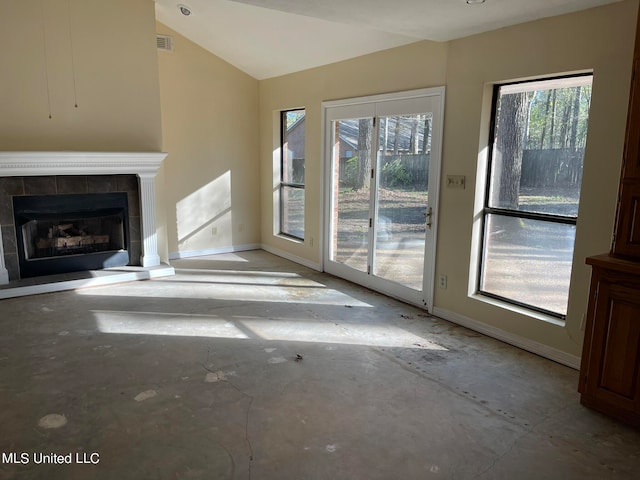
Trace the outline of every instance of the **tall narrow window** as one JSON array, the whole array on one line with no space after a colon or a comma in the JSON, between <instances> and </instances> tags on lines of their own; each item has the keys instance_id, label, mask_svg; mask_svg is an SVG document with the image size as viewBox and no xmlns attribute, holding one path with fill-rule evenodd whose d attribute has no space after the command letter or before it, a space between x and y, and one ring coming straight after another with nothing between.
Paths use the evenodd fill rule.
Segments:
<instances>
[{"instance_id":1,"label":"tall narrow window","mask_svg":"<svg viewBox=\"0 0 640 480\"><path fill-rule=\"evenodd\" d=\"M281 150L280 207L280 233L300 240L304 240L305 180L305 110L301 109L281 111Z\"/></svg>"},{"instance_id":2,"label":"tall narrow window","mask_svg":"<svg viewBox=\"0 0 640 480\"><path fill-rule=\"evenodd\" d=\"M483 246L478 290L482 294L562 318L566 315L586 139L592 75L583 75L495 86L494 94L494 114L490 144L490 160L484 210Z\"/></svg>"}]
</instances>

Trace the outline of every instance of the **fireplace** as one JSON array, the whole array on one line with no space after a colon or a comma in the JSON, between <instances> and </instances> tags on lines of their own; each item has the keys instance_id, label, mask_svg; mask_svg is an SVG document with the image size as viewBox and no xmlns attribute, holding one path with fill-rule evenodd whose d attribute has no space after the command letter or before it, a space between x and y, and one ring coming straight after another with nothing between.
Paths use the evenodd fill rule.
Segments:
<instances>
[{"instance_id":1,"label":"fireplace","mask_svg":"<svg viewBox=\"0 0 640 480\"><path fill-rule=\"evenodd\" d=\"M13 205L20 273L20 278L122 266L129 264L130 239L127 194L123 192L114 193L13 196Z\"/></svg>"},{"instance_id":2,"label":"fireplace","mask_svg":"<svg viewBox=\"0 0 640 480\"><path fill-rule=\"evenodd\" d=\"M21 280L21 276L37 276L48 279L49 267L39 267L50 260L76 261L77 256L95 258L96 267L87 267L92 270L104 268L114 262L123 265L139 279L173 274L173 269L161 263L158 253L158 238L156 224L154 179L166 155L161 152L0 152L0 286ZM101 205L95 214L82 207L64 207L62 213L47 212L36 214L19 213L19 220L14 213L13 198L46 195L58 197L73 194L118 193L125 192L128 206ZM29 264L26 275L21 273L22 264ZM35 271L28 271L34 265ZM23 249L21 256L17 251Z\"/></svg>"}]
</instances>

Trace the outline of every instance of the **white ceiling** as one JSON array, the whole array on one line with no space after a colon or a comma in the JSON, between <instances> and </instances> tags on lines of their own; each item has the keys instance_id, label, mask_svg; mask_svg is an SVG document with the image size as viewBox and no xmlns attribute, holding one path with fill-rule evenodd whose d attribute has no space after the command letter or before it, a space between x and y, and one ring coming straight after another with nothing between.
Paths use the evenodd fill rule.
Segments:
<instances>
[{"instance_id":1,"label":"white ceiling","mask_svg":"<svg viewBox=\"0 0 640 480\"><path fill-rule=\"evenodd\" d=\"M621 0L487 0L484 4L468 5L465 0L155 0L158 20L206 49L257 79L263 79L307 69L422 40L445 41L541 18L563 14L616 2ZM183 17L177 6L180 2L191 9L192 15Z\"/></svg>"}]
</instances>

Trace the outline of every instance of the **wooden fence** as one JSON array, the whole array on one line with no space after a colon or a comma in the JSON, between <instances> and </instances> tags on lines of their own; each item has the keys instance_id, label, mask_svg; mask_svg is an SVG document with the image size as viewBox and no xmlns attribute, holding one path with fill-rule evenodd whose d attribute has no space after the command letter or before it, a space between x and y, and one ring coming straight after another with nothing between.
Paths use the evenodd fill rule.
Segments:
<instances>
[{"instance_id":1,"label":"wooden fence","mask_svg":"<svg viewBox=\"0 0 640 480\"><path fill-rule=\"evenodd\" d=\"M536 188L545 187L572 187L581 186L584 150L560 149L548 149L546 150L525 150L523 154L520 186ZM429 154L417 154L413 155L399 155L385 157L382 162L380 174L380 187L385 188L400 188L414 190L422 190L427 188L428 180L428 174ZM345 188L353 187L356 183L357 167L358 158L340 158L340 187Z\"/></svg>"},{"instance_id":2,"label":"wooden fence","mask_svg":"<svg viewBox=\"0 0 640 480\"><path fill-rule=\"evenodd\" d=\"M390 188L397 187L405 189L418 190L426 190L428 182L428 167L430 154L416 154L412 155L396 155L383 158L380 173L380 186L383 188ZM356 184L357 164L357 158L340 158L340 187L352 187Z\"/></svg>"},{"instance_id":3,"label":"wooden fence","mask_svg":"<svg viewBox=\"0 0 640 480\"><path fill-rule=\"evenodd\" d=\"M548 149L546 150L525 150L523 154L520 186L525 187L572 187L581 185L583 164L584 150L560 149Z\"/></svg>"}]
</instances>

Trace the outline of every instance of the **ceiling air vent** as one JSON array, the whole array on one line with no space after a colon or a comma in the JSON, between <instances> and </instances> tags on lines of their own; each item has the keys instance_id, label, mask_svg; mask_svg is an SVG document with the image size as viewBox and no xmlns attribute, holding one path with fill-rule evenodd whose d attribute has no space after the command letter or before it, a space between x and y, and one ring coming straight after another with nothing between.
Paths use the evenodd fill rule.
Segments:
<instances>
[{"instance_id":1,"label":"ceiling air vent","mask_svg":"<svg viewBox=\"0 0 640 480\"><path fill-rule=\"evenodd\" d=\"M156 39L157 43L157 46L158 50L169 51L173 51L173 39L171 36L165 35L157 35Z\"/></svg>"}]
</instances>

